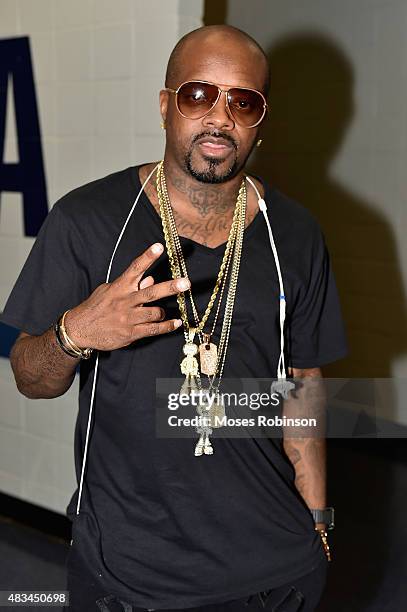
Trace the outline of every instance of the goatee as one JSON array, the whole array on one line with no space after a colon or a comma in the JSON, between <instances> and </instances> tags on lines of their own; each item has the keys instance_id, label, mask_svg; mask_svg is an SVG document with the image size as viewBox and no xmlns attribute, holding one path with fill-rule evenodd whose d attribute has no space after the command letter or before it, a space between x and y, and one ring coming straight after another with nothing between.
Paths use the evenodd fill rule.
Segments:
<instances>
[{"instance_id":1,"label":"goatee","mask_svg":"<svg viewBox=\"0 0 407 612\"><path fill-rule=\"evenodd\" d=\"M208 165L205 170L199 171L192 166L192 153L190 150L185 157L185 166L190 175L200 182L208 184L217 184L225 182L234 176L238 168L237 160L235 159L232 165L227 170L220 174L216 172L218 167L224 160L211 158L204 158Z\"/></svg>"}]
</instances>

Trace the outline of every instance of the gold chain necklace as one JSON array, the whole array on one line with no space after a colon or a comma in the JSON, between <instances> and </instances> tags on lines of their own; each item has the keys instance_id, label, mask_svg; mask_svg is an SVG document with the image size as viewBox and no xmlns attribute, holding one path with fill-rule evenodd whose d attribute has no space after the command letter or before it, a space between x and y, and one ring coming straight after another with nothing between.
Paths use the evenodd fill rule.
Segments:
<instances>
[{"instance_id":1,"label":"gold chain necklace","mask_svg":"<svg viewBox=\"0 0 407 612\"><path fill-rule=\"evenodd\" d=\"M207 393L212 392L211 404L205 403L198 408L198 413L209 420L196 430L201 435L195 447L195 455L198 456L204 454L213 454L213 448L209 437L212 432L212 428L216 428L222 426L222 421L225 417L225 407L222 399L219 395L219 390L225 362L231 326L234 303L241 257L245 225L246 197L243 202L242 211L239 221L238 234L234 252L233 262L223 323L217 363L218 381L215 386L211 380Z\"/></svg>"},{"instance_id":2,"label":"gold chain necklace","mask_svg":"<svg viewBox=\"0 0 407 612\"><path fill-rule=\"evenodd\" d=\"M209 341L215 329L229 267L233 252L238 222L239 209L237 205L235 212L225 253L216 284L204 316L200 322L191 290L188 291L195 323L195 331L200 341L199 351L200 371L209 377L216 375L217 353L217 346ZM173 266L177 274L188 278L188 274L180 243L175 221L166 186L164 172L162 171L159 176L160 184L159 188L163 196L162 201L161 213L163 224L167 227L171 246ZM204 325L207 321L216 299L219 291L219 301L214 320L211 333L203 333ZM180 296L183 303L182 308L185 312L184 323L184 332L186 341L188 344L190 328L186 312L186 307L183 296Z\"/></svg>"},{"instance_id":3,"label":"gold chain necklace","mask_svg":"<svg viewBox=\"0 0 407 612\"><path fill-rule=\"evenodd\" d=\"M195 455L212 454L213 449L208 436L212 432L211 425L217 427L222 425L214 424L215 417L222 418L224 414L224 406L219 400L219 388L224 366L230 332L241 255L245 221L247 194L244 180L243 179L237 200L228 241L216 283L203 317L200 322L193 298L191 289L189 293L196 327L189 326L185 297L183 293L177 294L177 299L184 326L184 332L186 343L183 348L184 358L181 363L181 372L187 376L180 392L188 392L201 386L196 356L198 349L194 342L195 333L200 335L214 305L217 295L220 289L219 301L211 334L215 328L225 285L233 255L233 262L218 352L213 355L213 345L209 343L210 334L203 334L204 340L200 347L200 358L202 370L202 356L208 348L213 357L209 361L210 365L204 373L210 372L214 376L207 391L215 389L218 401L211 403L211 408L203 403L198 409L198 413L209 418L209 424L197 428L200 438L195 449ZM157 192L163 229L173 279L183 275L188 278L186 266L166 185L162 161L157 170ZM214 387L215 374L219 371L218 385Z\"/></svg>"},{"instance_id":4,"label":"gold chain necklace","mask_svg":"<svg viewBox=\"0 0 407 612\"><path fill-rule=\"evenodd\" d=\"M169 255L172 274L185 275L188 279L188 275L176 226L168 194L163 167L163 162L161 162L157 172L157 191L160 207L160 212L168 251L168 245L170 249ZM196 328L195 333L201 333L210 314L220 288L227 264L228 260L231 255L236 233L240 204L241 206L242 193L245 188L245 184L242 180L242 185L240 189L238 199L236 204L229 237L227 242L224 255L213 291L204 314ZM180 308L180 312L186 332L190 330L184 294L183 292L179 294L178 304ZM192 292L189 290L194 312L196 312L196 308L192 297Z\"/></svg>"}]
</instances>

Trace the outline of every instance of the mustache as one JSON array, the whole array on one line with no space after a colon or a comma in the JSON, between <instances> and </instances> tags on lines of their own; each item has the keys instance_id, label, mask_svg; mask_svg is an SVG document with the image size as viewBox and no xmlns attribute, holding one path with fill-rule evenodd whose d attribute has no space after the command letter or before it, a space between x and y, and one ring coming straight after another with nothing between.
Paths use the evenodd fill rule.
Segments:
<instances>
[{"instance_id":1,"label":"mustache","mask_svg":"<svg viewBox=\"0 0 407 612\"><path fill-rule=\"evenodd\" d=\"M217 130L213 131L214 132L206 131L202 132L194 136L191 143L191 147L198 140L204 137L222 138L222 139L226 140L231 143L231 144L235 149L236 151L237 147L237 144L235 140L227 133L221 132Z\"/></svg>"}]
</instances>

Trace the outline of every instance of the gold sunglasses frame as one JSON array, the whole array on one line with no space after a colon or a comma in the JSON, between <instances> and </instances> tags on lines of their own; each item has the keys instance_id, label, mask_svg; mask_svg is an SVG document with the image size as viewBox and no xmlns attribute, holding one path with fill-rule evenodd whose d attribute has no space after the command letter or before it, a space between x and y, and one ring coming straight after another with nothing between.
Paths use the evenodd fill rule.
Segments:
<instances>
[{"instance_id":1,"label":"gold sunglasses frame","mask_svg":"<svg viewBox=\"0 0 407 612\"><path fill-rule=\"evenodd\" d=\"M227 89L222 89L214 83L200 80L189 80L180 84L178 88L174 89L166 87L164 90L175 94L176 107L181 116L187 119L194 120L202 119L210 113L215 107L219 100L222 93L227 94L231 89L235 89L255 92L260 95L263 100L263 113L260 119L255 124L248 126L243 125L236 119L231 110L229 104L228 95L225 95L225 106L230 117L240 126L250 129L258 126L263 120L268 109L267 101L264 95L258 90L246 87L232 86ZM192 118L183 114L180 109L178 103L178 94L181 88L188 83L198 83L207 84L216 87L218 90L218 94L214 103L209 110L200 117Z\"/></svg>"}]
</instances>

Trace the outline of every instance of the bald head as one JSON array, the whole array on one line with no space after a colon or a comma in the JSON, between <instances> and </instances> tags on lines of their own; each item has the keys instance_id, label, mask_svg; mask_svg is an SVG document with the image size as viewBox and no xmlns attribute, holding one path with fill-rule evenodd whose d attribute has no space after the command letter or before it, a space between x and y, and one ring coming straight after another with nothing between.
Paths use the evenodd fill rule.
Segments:
<instances>
[{"instance_id":1,"label":"bald head","mask_svg":"<svg viewBox=\"0 0 407 612\"><path fill-rule=\"evenodd\" d=\"M218 55L220 60L227 60L237 62L243 54L252 58L254 67L264 73L263 84L263 93L267 96L269 89L269 69L267 57L261 47L251 36L235 27L227 25L213 25L199 28L188 33L181 38L173 49L168 62L165 81L166 87L174 87L180 84L181 76L191 57L200 57L204 59L206 55L213 57Z\"/></svg>"}]
</instances>

